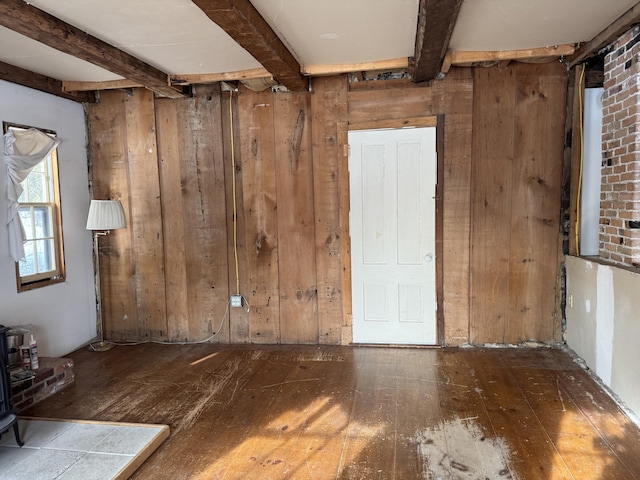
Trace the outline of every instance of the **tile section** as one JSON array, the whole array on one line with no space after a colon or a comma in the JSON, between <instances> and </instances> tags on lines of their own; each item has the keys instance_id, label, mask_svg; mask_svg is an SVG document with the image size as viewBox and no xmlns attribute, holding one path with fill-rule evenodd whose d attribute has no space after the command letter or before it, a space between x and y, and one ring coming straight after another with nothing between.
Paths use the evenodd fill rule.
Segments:
<instances>
[{"instance_id":1,"label":"tile section","mask_svg":"<svg viewBox=\"0 0 640 480\"><path fill-rule=\"evenodd\" d=\"M128 477L134 470L127 470L135 463L143 463L139 455L149 455L153 449L147 448L151 445L158 446L168 435L168 427L161 425L128 424L21 419L19 423L22 438L26 445L20 449L12 435L4 434L0 440L0 480L48 480L53 479L70 480L111 479Z\"/></svg>"}]
</instances>

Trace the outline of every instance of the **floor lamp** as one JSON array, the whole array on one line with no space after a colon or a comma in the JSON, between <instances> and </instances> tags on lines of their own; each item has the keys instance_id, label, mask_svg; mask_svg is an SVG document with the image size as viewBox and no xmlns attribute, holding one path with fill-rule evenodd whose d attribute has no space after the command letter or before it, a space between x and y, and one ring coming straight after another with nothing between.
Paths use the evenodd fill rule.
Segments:
<instances>
[{"instance_id":1,"label":"floor lamp","mask_svg":"<svg viewBox=\"0 0 640 480\"><path fill-rule=\"evenodd\" d=\"M93 239L93 249L95 276L97 315L97 325L99 329L99 341L90 344L88 348L92 351L99 352L110 350L115 344L104 340L104 326L102 312L100 266L98 247L98 237L109 234L111 230L127 227L123 208L119 200L91 200L86 227L87 230L93 230L94 234Z\"/></svg>"}]
</instances>

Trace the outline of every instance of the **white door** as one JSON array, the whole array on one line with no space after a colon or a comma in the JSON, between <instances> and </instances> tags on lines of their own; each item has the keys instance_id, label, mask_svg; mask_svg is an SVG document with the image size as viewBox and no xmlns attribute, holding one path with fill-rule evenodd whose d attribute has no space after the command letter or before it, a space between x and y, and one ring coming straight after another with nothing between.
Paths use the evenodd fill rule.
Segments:
<instances>
[{"instance_id":1,"label":"white door","mask_svg":"<svg viewBox=\"0 0 640 480\"><path fill-rule=\"evenodd\" d=\"M357 131L349 132L349 166L350 174L353 318L353 341L357 343L436 345L435 204L436 169L437 165L435 127L405 129Z\"/></svg>"}]
</instances>

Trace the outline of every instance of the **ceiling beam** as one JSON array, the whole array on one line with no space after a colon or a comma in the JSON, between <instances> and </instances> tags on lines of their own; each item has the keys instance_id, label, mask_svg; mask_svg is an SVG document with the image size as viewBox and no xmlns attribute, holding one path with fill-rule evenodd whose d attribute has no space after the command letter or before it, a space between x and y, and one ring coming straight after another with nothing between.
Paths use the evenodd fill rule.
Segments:
<instances>
[{"instance_id":1,"label":"ceiling beam","mask_svg":"<svg viewBox=\"0 0 640 480\"><path fill-rule=\"evenodd\" d=\"M570 44L556 46L517 50L489 51L449 51L441 70L445 74L452 65L469 65L487 62L498 62L516 60L528 60L552 58L572 55L575 51L575 46Z\"/></svg>"},{"instance_id":2,"label":"ceiling beam","mask_svg":"<svg viewBox=\"0 0 640 480\"><path fill-rule=\"evenodd\" d=\"M298 62L273 30L250 2L249 0L192 0L213 22L219 26L258 61L276 80L290 90L305 90L308 86L308 81L301 73L301 68Z\"/></svg>"},{"instance_id":3,"label":"ceiling beam","mask_svg":"<svg viewBox=\"0 0 640 480\"><path fill-rule=\"evenodd\" d=\"M62 82L53 78L2 62L0 62L0 79L37 90L60 97L78 102L86 102L91 103L95 102L95 94L84 92L83 93L73 94L63 91Z\"/></svg>"},{"instance_id":4,"label":"ceiling beam","mask_svg":"<svg viewBox=\"0 0 640 480\"><path fill-rule=\"evenodd\" d=\"M45 12L25 3L21 0L0 0L0 25L26 36L55 49L91 63L143 85L159 95L174 98L183 96L181 91L169 85L168 75L148 64L109 44Z\"/></svg>"},{"instance_id":5,"label":"ceiling beam","mask_svg":"<svg viewBox=\"0 0 640 480\"><path fill-rule=\"evenodd\" d=\"M640 22L640 2L638 2L626 12L591 40L578 49L571 60L570 67L572 67L583 62L591 57L596 55L600 50L611 44L632 27Z\"/></svg>"},{"instance_id":6,"label":"ceiling beam","mask_svg":"<svg viewBox=\"0 0 640 480\"><path fill-rule=\"evenodd\" d=\"M194 74L179 74L170 76L172 85L206 84L225 81L231 81L248 80L266 78L272 78L271 74L264 68L257 68L232 72L216 73Z\"/></svg>"},{"instance_id":7,"label":"ceiling beam","mask_svg":"<svg viewBox=\"0 0 640 480\"><path fill-rule=\"evenodd\" d=\"M362 63L340 64L318 65L304 65L301 70L304 75L311 76L320 76L335 75L345 73L368 71L406 69L408 66L408 57Z\"/></svg>"},{"instance_id":8,"label":"ceiling beam","mask_svg":"<svg viewBox=\"0 0 640 480\"><path fill-rule=\"evenodd\" d=\"M439 74L446 55L451 37L463 0L420 0L418 18L414 56L411 62L409 73L414 82L419 82L431 80Z\"/></svg>"},{"instance_id":9,"label":"ceiling beam","mask_svg":"<svg viewBox=\"0 0 640 480\"><path fill-rule=\"evenodd\" d=\"M62 81L62 87L63 91L68 92L95 91L117 89L122 89L141 88L144 86L126 79L124 80L98 81L89 82L81 81Z\"/></svg>"}]
</instances>

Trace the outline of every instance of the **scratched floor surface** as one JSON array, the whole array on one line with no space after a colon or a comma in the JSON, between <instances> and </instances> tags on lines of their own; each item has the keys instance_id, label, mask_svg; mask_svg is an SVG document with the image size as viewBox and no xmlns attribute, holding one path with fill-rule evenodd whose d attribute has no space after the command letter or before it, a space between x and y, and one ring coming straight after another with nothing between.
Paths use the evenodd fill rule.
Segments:
<instances>
[{"instance_id":1,"label":"scratched floor surface","mask_svg":"<svg viewBox=\"0 0 640 480\"><path fill-rule=\"evenodd\" d=\"M169 424L171 435L137 472L133 479L224 479L228 480L265 479L473 479L618 480L640 478L640 431L565 351L552 349L408 349L352 347L266 347L167 346L145 345L117 348L106 353L74 352L76 384L26 411L25 415L60 418Z\"/></svg>"}]
</instances>

